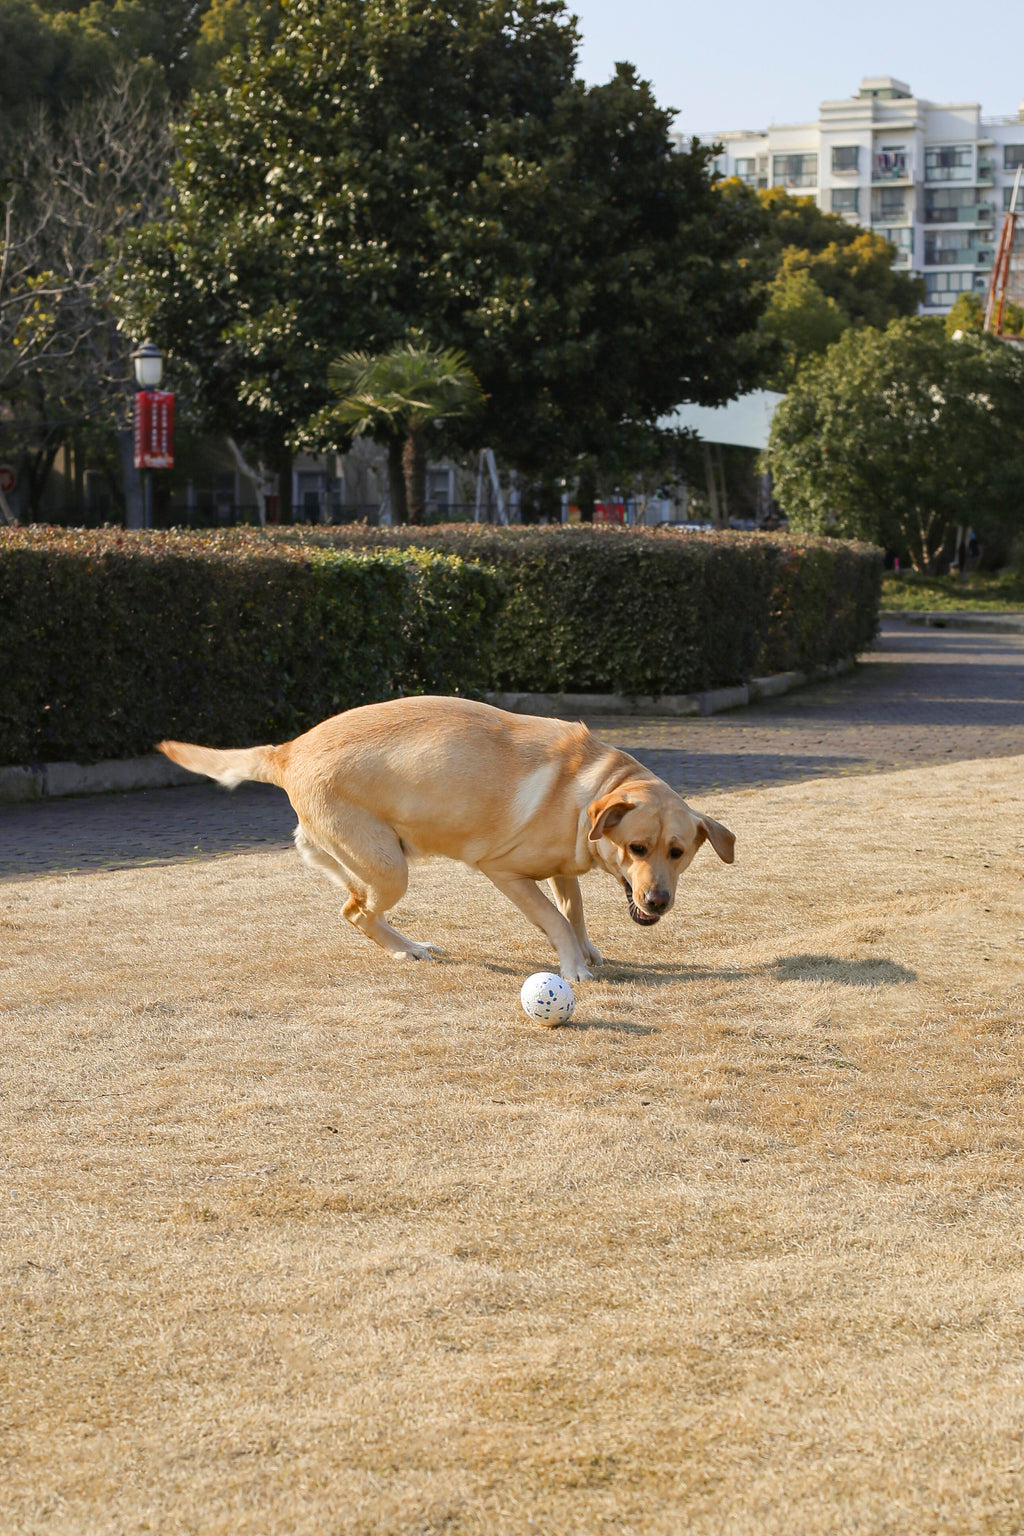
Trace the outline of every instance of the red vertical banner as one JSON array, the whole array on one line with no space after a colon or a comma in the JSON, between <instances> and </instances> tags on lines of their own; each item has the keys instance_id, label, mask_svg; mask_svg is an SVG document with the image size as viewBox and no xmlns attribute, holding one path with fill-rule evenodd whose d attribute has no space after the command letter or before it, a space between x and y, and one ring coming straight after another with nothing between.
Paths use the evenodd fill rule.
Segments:
<instances>
[{"instance_id":1,"label":"red vertical banner","mask_svg":"<svg viewBox=\"0 0 1024 1536\"><path fill-rule=\"evenodd\" d=\"M174 393L159 391L142 391L135 395L134 434L134 464L136 469L149 468L170 469L174 464Z\"/></svg>"}]
</instances>

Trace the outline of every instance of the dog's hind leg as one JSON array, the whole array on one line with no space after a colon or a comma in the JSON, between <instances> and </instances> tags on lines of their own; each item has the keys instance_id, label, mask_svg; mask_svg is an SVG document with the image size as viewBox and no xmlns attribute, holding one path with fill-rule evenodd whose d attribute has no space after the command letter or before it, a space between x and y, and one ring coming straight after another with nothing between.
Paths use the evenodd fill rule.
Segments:
<instances>
[{"instance_id":1,"label":"dog's hind leg","mask_svg":"<svg viewBox=\"0 0 1024 1536\"><path fill-rule=\"evenodd\" d=\"M398 960L431 958L431 946L413 941L386 922L382 915L401 900L408 886L408 864L398 838L390 828L381 823L375 823L372 828L346 826L343 839L331 837L329 849L323 845L329 840L320 833L316 835L301 822L295 833L296 848L305 861L324 872L348 894L341 912L348 922Z\"/></svg>"},{"instance_id":2,"label":"dog's hind leg","mask_svg":"<svg viewBox=\"0 0 1024 1536\"><path fill-rule=\"evenodd\" d=\"M521 910L528 919L546 935L558 954L561 974L567 981L574 982L591 978L592 974L587 967L584 951L570 922L543 893L536 882L526 877L512 875L483 868L483 872L501 892Z\"/></svg>"},{"instance_id":3,"label":"dog's hind leg","mask_svg":"<svg viewBox=\"0 0 1024 1536\"><path fill-rule=\"evenodd\" d=\"M576 877L552 876L549 882L554 894L558 908L571 925L579 943L588 966L598 966L602 964L602 956L590 940L585 923L582 896L579 881Z\"/></svg>"}]
</instances>

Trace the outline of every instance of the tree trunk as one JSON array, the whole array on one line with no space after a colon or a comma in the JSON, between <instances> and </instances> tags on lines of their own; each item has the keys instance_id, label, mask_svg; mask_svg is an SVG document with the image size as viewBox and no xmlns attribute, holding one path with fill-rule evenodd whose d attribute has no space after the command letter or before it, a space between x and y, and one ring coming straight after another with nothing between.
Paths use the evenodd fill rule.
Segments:
<instances>
[{"instance_id":1,"label":"tree trunk","mask_svg":"<svg viewBox=\"0 0 1024 1536\"><path fill-rule=\"evenodd\" d=\"M278 492L278 520L281 524L290 525L293 520L292 489L293 475L293 455L290 450L282 448L274 460L274 468L277 474Z\"/></svg>"},{"instance_id":2,"label":"tree trunk","mask_svg":"<svg viewBox=\"0 0 1024 1536\"><path fill-rule=\"evenodd\" d=\"M912 539L910 551L912 563L915 570L927 575L935 574L937 559L945 544L947 530L944 524L938 530L938 536L936 540L936 516L933 512L926 515L917 512L917 549L914 549Z\"/></svg>"},{"instance_id":3,"label":"tree trunk","mask_svg":"<svg viewBox=\"0 0 1024 1536\"><path fill-rule=\"evenodd\" d=\"M408 524L409 516L406 482L403 459L403 441L397 437L389 440L387 445L388 459L388 478L391 508L391 519L393 524Z\"/></svg>"},{"instance_id":4,"label":"tree trunk","mask_svg":"<svg viewBox=\"0 0 1024 1536\"><path fill-rule=\"evenodd\" d=\"M581 522L592 524L594 519L594 509L596 497L596 473L593 461L585 458L578 473L576 496L576 503L579 508Z\"/></svg>"},{"instance_id":5,"label":"tree trunk","mask_svg":"<svg viewBox=\"0 0 1024 1536\"><path fill-rule=\"evenodd\" d=\"M29 521L35 522L41 514L43 498L52 467L60 447L59 442L52 442L38 452L27 454L23 460L28 493Z\"/></svg>"},{"instance_id":6,"label":"tree trunk","mask_svg":"<svg viewBox=\"0 0 1024 1536\"><path fill-rule=\"evenodd\" d=\"M426 474L427 458L425 437L422 427L411 431L404 445L402 458L405 481L409 522L420 525L423 521L426 499Z\"/></svg>"}]
</instances>

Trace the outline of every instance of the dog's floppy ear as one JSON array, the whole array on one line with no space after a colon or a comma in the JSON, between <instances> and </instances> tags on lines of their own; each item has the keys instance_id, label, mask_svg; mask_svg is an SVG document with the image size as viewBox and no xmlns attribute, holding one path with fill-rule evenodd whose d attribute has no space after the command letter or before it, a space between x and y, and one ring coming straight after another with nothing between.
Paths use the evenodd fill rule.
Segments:
<instances>
[{"instance_id":1,"label":"dog's floppy ear","mask_svg":"<svg viewBox=\"0 0 1024 1536\"><path fill-rule=\"evenodd\" d=\"M735 835L723 825L706 815L696 816L698 827L697 844L698 848L705 840L709 841L721 860L728 863L734 862Z\"/></svg>"},{"instance_id":2,"label":"dog's floppy ear","mask_svg":"<svg viewBox=\"0 0 1024 1536\"><path fill-rule=\"evenodd\" d=\"M632 803L623 799L620 791L613 791L588 805L587 812L591 825L588 836L590 841L598 841L620 822L630 809L634 808Z\"/></svg>"}]
</instances>

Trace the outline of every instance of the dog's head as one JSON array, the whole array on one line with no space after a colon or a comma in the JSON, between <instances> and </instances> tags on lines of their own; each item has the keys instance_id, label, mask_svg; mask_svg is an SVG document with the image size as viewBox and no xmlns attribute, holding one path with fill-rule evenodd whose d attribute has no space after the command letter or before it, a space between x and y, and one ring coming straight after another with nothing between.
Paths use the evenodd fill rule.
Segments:
<instances>
[{"instance_id":1,"label":"dog's head","mask_svg":"<svg viewBox=\"0 0 1024 1536\"><path fill-rule=\"evenodd\" d=\"M590 823L589 838L599 863L624 884L631 917L639 924L652 925L673 907L679 874L688 867L701 845L708 840L722 861L733 863L735 837L726 827L711 818L692 811L674 791L657 782L638 780L626 783L591 803L586 810Z\"/></svg>"}]
</instances>

